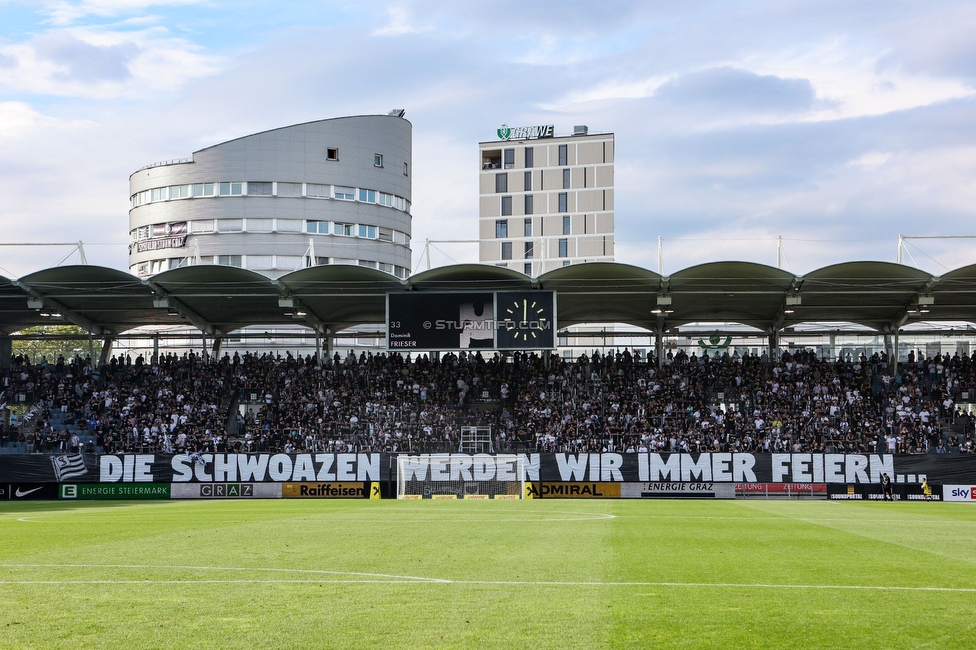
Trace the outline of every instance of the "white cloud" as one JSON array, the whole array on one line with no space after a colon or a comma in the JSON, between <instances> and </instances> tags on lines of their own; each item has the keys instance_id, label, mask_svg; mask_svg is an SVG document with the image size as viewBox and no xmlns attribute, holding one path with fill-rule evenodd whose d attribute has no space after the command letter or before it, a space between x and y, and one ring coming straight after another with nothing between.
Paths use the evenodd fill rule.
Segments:
<instances>
[{"instance_id":1,"label":"white cloud","mask_svg":"<svg viewBox=\"0 0 976 650\"><path fill-rule=\"evenodd\" d=\"M206 3L208 0L84 0L73 2L69 0L57 0L43 3L42 10L48 16L51 23L60 26L69 25L83 18L91 16L104 17L114 17L122 14L142 11L151 7L180 6Z\"/></svg>"},{"instance_id":2,"label":"white cloud","mask_svg":"<svg viewBox=\"0 0 976 650\"><path fill-rule=\"evenodd\" d=\"M976 95L976 89L963 80L922 73L910 73L897 67L878 65L889 54L889 50L853 46L844 39L831 39L826 41L791 50L749 55L743 62L749 69L761 74L808 79L824 104L802 118L808 121L839 119L877 115L929 105L939 102Z\"/></svg>"},{"instance_id":3,"label":"white cloud","mask_svg":"<svg viewBox=\"0 0 976 650\"><path fill-rule=\"evenodd\" d=\"M188 80L209 75L220 69L220 59L201 53L201 48L181 38L171 36L164 28L150 27L139 30L113 31L94 28L72 28L55 30L38 36L29 42L0 46L0 54L6 62L0 84L10 91L45 95L104 99L110 97L144 97L147 90L173 90Z\"/></svg>"},{"instance_id":4,"label":"white cloud","mask_svg":"<svg viewBox=\"0 0 976 650\"><path fill-rule=\"evenodd\" d=\"M391 36L420 33L431 31L432 27L418 27L412 24L410 14L406 7L402 5L393 5L386 8L390 19L389 25L376 29L373 34L379 36Z\"/></svg>"},{"instance_id":5,"label":"white cloud","mask_svg":"<svg viewBox=\"0 0 976 650\"><path fill-rule=\"evenodd\" d=\"M872 171L884 165L892 156L892 152L868 152L845 164L849 167L858 167L867 171Z\"/></svg>"}]
</instances>

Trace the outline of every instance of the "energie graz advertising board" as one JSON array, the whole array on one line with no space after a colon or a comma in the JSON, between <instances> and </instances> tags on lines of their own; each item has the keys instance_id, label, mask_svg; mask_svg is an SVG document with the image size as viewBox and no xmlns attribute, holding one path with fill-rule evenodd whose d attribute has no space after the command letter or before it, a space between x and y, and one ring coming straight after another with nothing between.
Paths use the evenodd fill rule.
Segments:
<instances>
[{"instance_id":1,"label":"energie graz advertising board","mask_svg":"<svg viewBox=\"0 0 976 650\"><path fill-rule=\"evenodd\" d=\"M500 291L496 292L413 293L387 294L388 349L392 351L501 349L510 350L552 349L555 341L555 297L552 291Z\"/></svg>"}]
</instances>

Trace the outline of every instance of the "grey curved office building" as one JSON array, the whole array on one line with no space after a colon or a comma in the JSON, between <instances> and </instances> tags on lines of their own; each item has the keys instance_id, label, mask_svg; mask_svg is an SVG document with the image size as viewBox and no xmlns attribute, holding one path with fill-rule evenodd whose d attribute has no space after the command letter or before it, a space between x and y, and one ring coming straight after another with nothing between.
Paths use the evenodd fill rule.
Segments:
<instances>
[{"instance_id":1,"label":"grey curved office building","mask_svg":"<svg viewBox=\"0 0 976 650\"><path fill-rule=\"evenodd\" d=\"M321 264L353 264L377 269L405 278L410 267L412 126L398 110L389 114L335 118L294 125L242 137L195 152L190 158L150 165L130 175L130 271L141 278L184 265L221 264L242 267L275 278L298 269Z\"/></svg>"}]
</instances>

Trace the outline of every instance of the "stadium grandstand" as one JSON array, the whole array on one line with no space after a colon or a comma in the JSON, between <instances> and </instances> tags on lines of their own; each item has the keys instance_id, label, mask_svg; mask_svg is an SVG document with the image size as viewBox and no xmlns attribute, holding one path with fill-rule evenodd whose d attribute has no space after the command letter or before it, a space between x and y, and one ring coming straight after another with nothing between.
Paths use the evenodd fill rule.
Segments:
<instances>
[{"instance_id":1,"label":"stadium grandstand","mask_svg":"<svg viewBox=\"0 0 976 650\"><path fill-rule=\"evenodd\" d=\"M606 263L565 267L536 278L481 265L442 267L401 280L369 269L339 266L304 269L274 281L238 268L196 267L168 271L147 282L115 270L85 266L51 269L2 283L0 301L9 366L0 370L5 401L23 406L20 419L4 423L2 452L94 453L297 452L306 451L457 452L464 426L491 426L493 452L748 452L973 453L973 419L966 406L976 394L976 354L929 354L897 343L906 325L953 321L976 322L976 265L936 277L902 265L868 262L836 265L799 277L771 267L746 263L705 264L664 276L629 265ZM388 294L457 291L553 291L558 301L558 326L609 321L644 328L655 341L653 354L614 349L566 360L550 351L439 350L341 355L331 349L331 335L353 325L385 323ZM104 340L101 358L33 359L9 354L12 333L50 320L51 310ZM831 359L805 348L780 349L780 337L798 324L828 320L857 323L893 340L889 349ZM220 340L241 326L298 321L306 323L322 341L314 354L256 355L221 352ZM761 352L664 350L663 338L682 324L721 321L740 323L767 337ZM112 355L112 341L132 328L169 322L193 323L202 333L201 349L180 355Z\"/></svg>"}]
</instances>

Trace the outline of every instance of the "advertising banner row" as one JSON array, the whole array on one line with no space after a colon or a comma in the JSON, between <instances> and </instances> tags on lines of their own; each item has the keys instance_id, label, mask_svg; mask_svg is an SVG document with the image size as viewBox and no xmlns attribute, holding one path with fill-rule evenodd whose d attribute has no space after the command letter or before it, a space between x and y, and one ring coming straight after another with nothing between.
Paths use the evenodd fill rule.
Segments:
<instances>
[{"instance_id":1,"label":"advertising banner row","mask_svg":"<svg viewBox=\"0 0 976 650\"><path fill-rule=\"evenodd\" d=\"M394 496L383 491L379 482L334 482L222 483L34 483L0 484L0 500L138 500L161 499L376 499ZM772 498L827 498L833 500L877 501L885 499L880 484L740 484L705 482L558 482L539 481L525 483L525 499L711 499ZM892 496L894 500L976 502L976 485L931 485L931 494L924 495L920 484L893 485ZM400 498L458 499L489 499L487 494L448 493L409 495ZM495 495L495 499L519 498L515 495Z\"/></svg>"},{"instance_id":2,"label":"advertising banner row","mask_svg":"<svg viewBox=\"0 0 976 650\"><path fill-rule=\"evenodd\" d=\"M926 477L930 483L959 485L976 484L976 455L951 455L701 453L580 453L534 453L525 455L526 481L556 482L786 484L879 484L884 473L896 484L914 484ZM384 453L243 454L199 453L192 454L22 455L0 455L0 483L272 483L385 482L397 479L395 455ZM511 456L448 454L451 462L432 467L428 455L410 455L404 466L410 480L428 481L491 480L496 474L496 466L507 472L512 463Z\"/></svg>"},{"instance_id":3,"label":"advertising banner row","mask_svg":"<svg viewBox=\"0 0 976 650\"><path fill-rule=\"evenodd\" d=\"M315 498L338 499L381 499L381 489L378 483L363 482L323 483L247 483L116 483L112 484L94 483L44 483L0 484L0 500L138 500L161 499L246 499Z\"/></svg>"}]
</instances>

